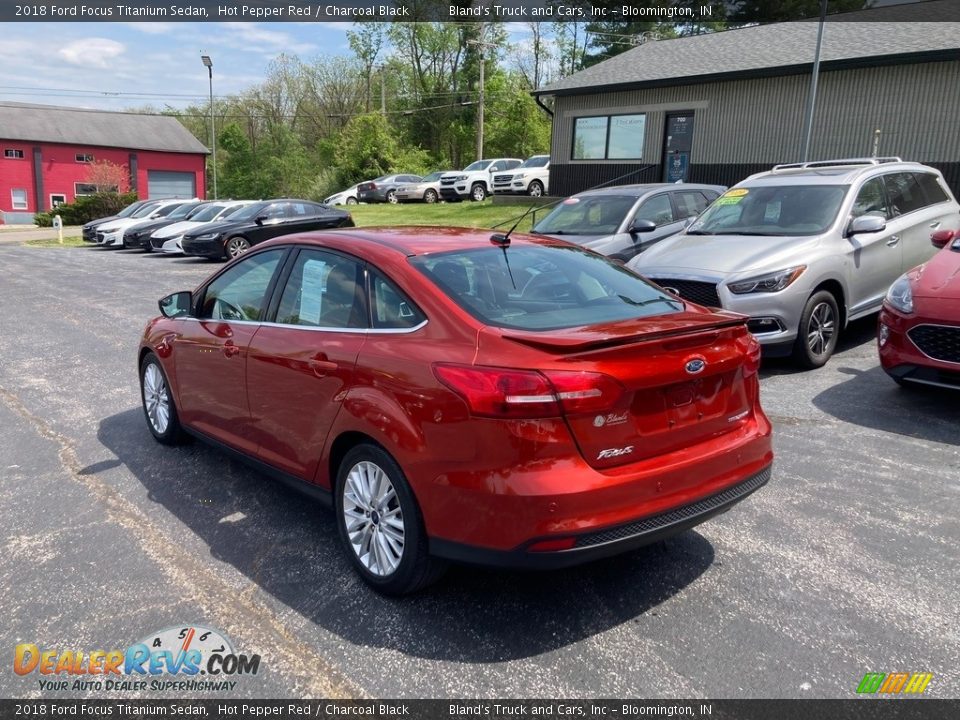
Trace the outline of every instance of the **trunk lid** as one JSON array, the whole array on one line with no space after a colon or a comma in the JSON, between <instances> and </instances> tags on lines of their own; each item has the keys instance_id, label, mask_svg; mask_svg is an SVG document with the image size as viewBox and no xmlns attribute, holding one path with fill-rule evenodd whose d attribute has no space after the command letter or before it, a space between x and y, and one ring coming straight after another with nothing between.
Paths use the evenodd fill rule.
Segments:
<instances>
[{"instance_id":1,"label":"trunk lid","mask_svg":"<svg viewBox=\"0 0 960 720\"><path fill-rule=\"evenodd\" d=\"M730 314L690 311L661 317L546 333L515 332L511 330L487 328L481 333L477 363L498 364L493 357L516 357L520 348L530 349L524 360L549 378L551 371L600 373L616 380L623 390L607 407L594 407L588 412L565 412L564 417L584 460L597 469L611 468L687 448L737 429L751 418L756 400L755 381L748 381L759 363L759 346L747 331L744 318Z\"/></svg>"}]
</instances>

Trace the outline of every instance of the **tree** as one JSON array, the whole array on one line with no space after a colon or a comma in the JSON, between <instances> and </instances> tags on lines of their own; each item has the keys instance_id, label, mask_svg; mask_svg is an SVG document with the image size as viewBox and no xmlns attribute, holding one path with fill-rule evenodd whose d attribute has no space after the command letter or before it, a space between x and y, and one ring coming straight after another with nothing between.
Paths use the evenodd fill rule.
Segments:
<instances>
[{"instance_id":1,"label":"tree","mask_svg":"<svg viewBox=\"0 0 960 720\"><path fill-rule=\"evenodd\" d=\"M88 183L94 185L97 193L125 193L129 191L130 183L130 175L126 167L106 160L99 160L94 162L88 167L87 176Z\"/></svg>"},{"instance_id":2,"label":"tree","mask_svg":"<svg viewBox=\"0 0 960 720\"><path fill-rule=\"evenodd\" d=\"M364 75L366 95L365 111L370 113L372 92L371 86L373 70L376 64L386 36L382 23L368 21L354 22L354 29L346 32L349 45L362 66Z\"/></svg>"},{"instance_id":3,"label":"tree","mask_svg":"<svg viewBox=\"0 0 960 720\"><path fill-rule=\"evenodd\" d=\"M366 179L370 179L391 172L400 154L395 135L386 117L379 113L369 113L355 117L346 124L335 150L335 160L340 172L341 184L348 185Z\"/></svg>"}]
</instances>

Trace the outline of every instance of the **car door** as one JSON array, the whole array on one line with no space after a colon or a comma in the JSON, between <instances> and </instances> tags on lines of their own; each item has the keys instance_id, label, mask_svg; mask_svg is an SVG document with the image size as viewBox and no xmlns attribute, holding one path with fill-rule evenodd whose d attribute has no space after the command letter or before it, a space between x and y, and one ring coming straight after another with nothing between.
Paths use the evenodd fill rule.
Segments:
<instances>
[{"instance_id":1,"label":"car door","mask_svg":"<svg viewBox=\"0 0 960 720\"><path fill-rule=\"evenodd\" d=\"M894 217L902 218L905 224L901 234L902 260L900 271L901 273L927 261L936 251L930 241L930 235L933 230L937 229L945 218L942 209L928 203L923 190L914 174L910 172L900 172L884 175L884 181L891 212Z\"/></svg>"},{"instance_id":2,"label":"car door","mask_svg":"<svg viewBox=\"0 0 960 720\"><path fill-rule=\"evenodd\" d=\"M252 455L257 448L250 433L246 378L249 346L265 314L268 297L286 249L278 248L248 255L215 277L199 295L194 318L184 319L182 332L173 342L173 355L179 393L179 406L182 422L209 436Z\"/></svg>"},{"instance_id":3,"label":"car door","mask_svg":"<svg viewBox=\"0 0 960 720\"><path fill-rule=\"evenodd\" d=\"M344 217L341 213L324 206L311 203L292 203L296 213L298 205L304 205L304 215L295 215L294 225L296 229L290 232L299 232L340 227Z\"/></svg>"},{"instance_id":4,"label":"car door","mask_svg":"<svg viewBox=\"0 0 960 720\"><path fill-rule=\"evenodd\" d=\"M630 245L619 255L627 254L628 260L657 242L679 232L683 229L683 222L676 217L669 193L660 193L646 198L641 202L627 226L638 220L648 220L656 223L656 228L648 232L633 234Z\"/></svg>"},{"instance_id":5,"label":"car door","mask_svg":"<svg viewBox=\"0 0 960 720\"><path fill-rule=\"evenodd\" d=\"M301 479L313 479L327 435L339 409L346 389L351 385L357 356L365 340L368 321L365 297L363 264L358 260L321 249L301 248L292 263L271 311L272 322L262 326L250 342L247 378L252 430L258 446L257 455L261 460Z\"/></svg>"},{"instance_id":6,"label":"car door","mask_svg":"<svg viewBox=\"0 0 960 720\"><path fill-rule=\"evenodd\" d=\"M268 205L259 213L249 231L244 233L253 245L288 233L290 230L286 229L286 221L290 219L291 213L290 203L285 201L278 201Z\"/></svg>"},{"instance_id":7,"label":"car door","mask_svg":"<svg viewBox=\"0 0 960 720\"><path fill-rule=\"evenodd\" d=\"M901 218L893 218L885 190L885 182L883 176L875 176L864 181L857 191L850 214L850 220L865 215L876 215L886 219L886 229L880 232L855 234L846 238L846 269L848 274L849 308L852 317L878 308L890 284L902 271L902 232L907 223Z\"/></svg>"}]
</instances>

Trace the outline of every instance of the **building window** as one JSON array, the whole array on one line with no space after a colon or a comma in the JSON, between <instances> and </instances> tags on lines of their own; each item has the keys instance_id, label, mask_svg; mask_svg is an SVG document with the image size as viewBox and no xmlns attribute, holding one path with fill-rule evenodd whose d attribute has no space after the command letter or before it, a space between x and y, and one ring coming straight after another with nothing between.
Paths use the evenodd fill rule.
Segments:
<instances>
[{"instance_id":1,"label":"building window","mask_svg":"<svg viewBox=\"0 0 960 720\"><path fill-rule=\"evenodd\" d=\"M97 185L86 183L75 183L75 189L74 193L75 197L86 196L96 194L97 190Z\"/></svg>"},{"instance_id":2,"label":"building window","mask_svg":"<svg viewBox=\"0 0 960 720\"><path fill-rule=\"evenodd\" d=\"M56 208L61 205L66 204L66 194L50 194L50 208Z\"/></svg>"},{"instance_id":3,"label":"building window","mask_svg":"<svg viewBox=\"0 0 960 720\"><path fill-rule=\"evenodd\" d=\"M12 204L12 210L28 210L28 200L27 191L24 189L17 189L15 188L11 190Z\"/></svg>"},{"instance_id":4,"label":"building window","mask_svg":"<svg viewBox=\"0 0 960 720\"><path fill-rule=\"evenodd\" d=\"M11 149L9 148L4 150L4 157L11 159L24 159L24 151L19 149Z\"/></svg>"},{"instance_id":5,"label":"building window","mask_svg":"<svg viewBox=\"0 0 960 720\"><path fill-rule=\"evenodd\" d=\"M91 154L76 153L75 158L76 162L81 163L92 163L94 160L94 156Z\"/></svg>"},{"instance_id":6,"label":"building window","mask_svg":"<svg viewBox=\"0 0 960 720\"><path fill-rule=\"evenodd\" d=\"M643 147L645 136L645 114L633 114L576 118L574 129L572 160L612 159L623 160L640 160L643 156Z\"/></svg>"}]
</instances>

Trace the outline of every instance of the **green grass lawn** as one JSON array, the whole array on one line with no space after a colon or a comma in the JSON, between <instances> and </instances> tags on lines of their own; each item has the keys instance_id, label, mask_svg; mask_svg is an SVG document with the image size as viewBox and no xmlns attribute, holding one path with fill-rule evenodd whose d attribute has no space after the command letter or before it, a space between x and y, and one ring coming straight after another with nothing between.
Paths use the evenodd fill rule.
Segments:
<instances>
[{"instance_id":1,"label":"green grass lawn","mask_svg":"<svg viewBox=\"0 0 960 720\"><path fill-rule=\"evenodd\" d=\"M498 223L511 222L498 228L505 231L528 209L524 206L494 205L490 200L478 203L470 201L455 203L409 203L393 205L387 203L379 204L366 204L344 207L352 214L355 224L359 227L399 225L414 225L479 228L489 228ZM531 227L532 213L517 228L517 232L527 232ZM543 218L548 210L537 211L537 218Z\"/></svg>"},{"instance_id":2,"label":"green grass lawn","mask_svg":"<svg viewBox=\"0 0 960 720\"><path fill-rule=\"evenodd\" d=\"M61 245L57 238L47 239L39 239L29 240L24 243L26 246L48 248L76 247L89 246L89 244L84 242L81 236L65 236Z\"/></svg>"}]
</instances>

